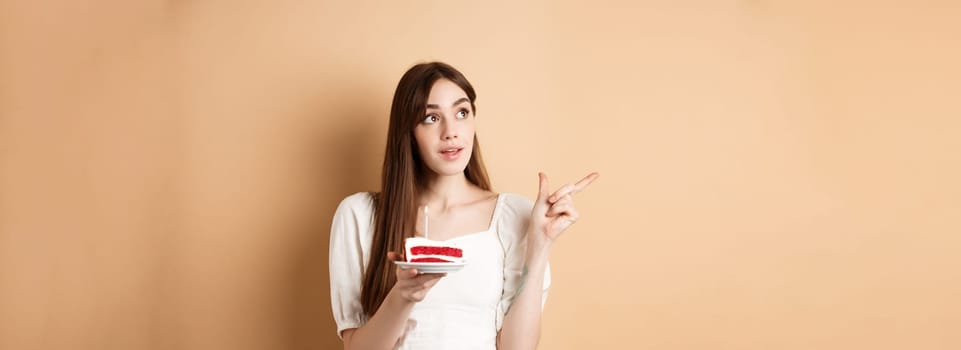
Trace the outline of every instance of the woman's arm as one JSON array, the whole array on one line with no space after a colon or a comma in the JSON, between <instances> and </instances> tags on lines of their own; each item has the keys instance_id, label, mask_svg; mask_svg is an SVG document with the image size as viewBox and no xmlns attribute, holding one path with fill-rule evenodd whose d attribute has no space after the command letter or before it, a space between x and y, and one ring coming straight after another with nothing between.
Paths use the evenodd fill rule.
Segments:
<instances>
[{"instance_id":1,"label":"woman's arm","mask_svg":"<svg viewBox=\"0 0 961 350\"><path fill-rule=\"evenodd\" d=\"M417 269L404 269L396 268L397 282L388 294L379 308L366 324L358 328L344 330L342 334L345 350L361 349L362 350L393 349L398 341L405 333L410 313L416 303L424 299L427 293L445 274L418 274ZM394 253L388 253L388 260L400 260L400 256Z\"/></svg>"},{"instance_id":2,"label":"woman's arm","mask_svg":"<svg viewBox=\"0 0 961 350\"><path fill-rule=\"evenodd\" d=\"M537 198L532 209L530 224L526 233L527 244L524 269L521 278L521 285L518 290L513 303L505 316L503 325L497 337L497 348L503 350L522 350L535 349L539 340L542 302L543 295L540 286L543 286L547 267L553 243L560 235L578 219L579 215L573 205L572 195L582 190L600 175L594 172L575 184L565 185L549 196L549 187L546 175L539 173L540 184Z\"/></svg>"},{"instance_id":3,"label":"woman's arm","mask_svg":"<svg viewBox=\"0 0 961 350\"><path fill-rule=\"evenodd\" d=\"M543 286L551 248L540 250L531 249L528 245L526 256L526 264L523 271L519 288L509 311L505 316L502 328L497 337L497 349L535 349L539 339L543 299Z\"/></svg>"}]
</instances>

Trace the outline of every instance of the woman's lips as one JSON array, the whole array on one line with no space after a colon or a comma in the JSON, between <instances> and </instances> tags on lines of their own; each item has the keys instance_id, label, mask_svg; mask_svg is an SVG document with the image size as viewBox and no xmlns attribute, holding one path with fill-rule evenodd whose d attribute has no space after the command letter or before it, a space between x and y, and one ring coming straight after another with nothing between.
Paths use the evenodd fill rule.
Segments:
<instances>
[{"instance_id":1,"label":"woman's lips","mask_svg":"<svg viewBox=\"0 0 961 350\"><path fill-rule=\"evenodd\" d=\"M440 153L442 157L443 158L447 160L454 160L458 159L463 150L462 148L458 148L452 151L450 150L441 151Z\"/></svg>"}]
</instances>

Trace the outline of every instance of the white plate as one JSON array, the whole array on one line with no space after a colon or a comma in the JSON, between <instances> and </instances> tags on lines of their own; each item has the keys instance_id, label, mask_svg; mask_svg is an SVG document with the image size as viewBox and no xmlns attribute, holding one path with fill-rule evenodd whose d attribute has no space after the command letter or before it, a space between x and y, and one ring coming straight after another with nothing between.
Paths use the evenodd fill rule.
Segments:
<instances>
[{"instance_id":1,"label":"white plate","mask_svg":"<svg viewBox=\"0 0 961 350\"><path fill-rule=\"evenodd\" d=\"M416 268L419 273L445 273L458 271L466 266L466 262L458 263L434 262L424 262L414 263L398 261L394 261L395 264L404 269Z\"/></svg>"}]
</instances>

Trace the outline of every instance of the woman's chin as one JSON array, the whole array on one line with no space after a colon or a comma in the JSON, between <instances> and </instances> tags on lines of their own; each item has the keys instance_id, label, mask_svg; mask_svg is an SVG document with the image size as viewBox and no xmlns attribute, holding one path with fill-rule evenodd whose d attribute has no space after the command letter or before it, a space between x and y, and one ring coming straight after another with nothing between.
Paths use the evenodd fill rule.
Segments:
<instances>
[{"instance_id":1,"label":"woman's chin","mask_svg":"<svg viewBox=\"0 0 961 350\"><path fill-rule=\"evenodd\" d=\"M439 173L440 176L450 177L451 176L462 176L466 173L465 172L466 167L458 170L456 169L449 169L445 171Z\"/></svg>"},{"instance_id":2,"label":"woman's chin","mask_svg":"<svg viewBox=\"0 0 961 350\"><path fill-rule=\"evenodd\" d=\"M463 176L466 169L466 163L462 166L458 166L453 164L445 164L445 166L437 167L433 167L431 170L438 176L444 177L455 176Z\"/></svg>"}]
</instances>

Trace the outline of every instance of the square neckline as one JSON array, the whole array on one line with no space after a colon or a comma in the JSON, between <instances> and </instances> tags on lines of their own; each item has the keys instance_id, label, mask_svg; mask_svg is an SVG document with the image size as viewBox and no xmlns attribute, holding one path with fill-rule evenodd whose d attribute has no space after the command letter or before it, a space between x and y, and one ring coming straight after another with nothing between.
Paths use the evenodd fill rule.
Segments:
<instances>
[{"instance_id":1,"label":"square neckline","mask_svg":"<svg viewBox=\"0 0 961 350\"><path fill-rule=\"evenodd\" d=\"M493 211L491 217L488 227L484 231L473 232L461 235L443 240L434 240L440 242L448 242L472 236L476 236L493 231L495 225L500 212L501 211L502 201L504 194L499 192L495 201L495 206ZM424 237L420 236L414 236L417 237Z\"/></svg>"}]
</instances>

